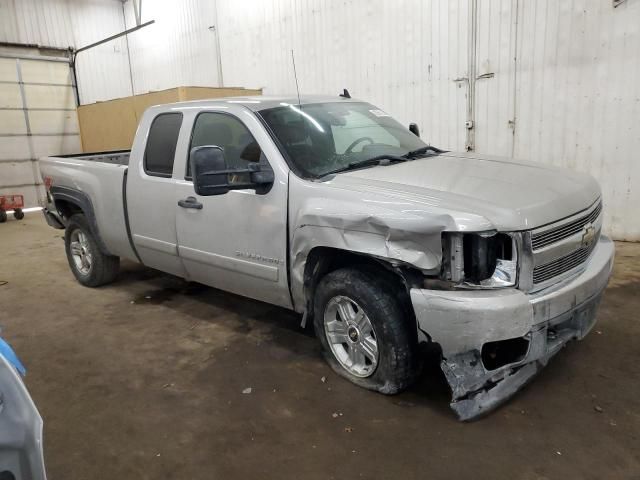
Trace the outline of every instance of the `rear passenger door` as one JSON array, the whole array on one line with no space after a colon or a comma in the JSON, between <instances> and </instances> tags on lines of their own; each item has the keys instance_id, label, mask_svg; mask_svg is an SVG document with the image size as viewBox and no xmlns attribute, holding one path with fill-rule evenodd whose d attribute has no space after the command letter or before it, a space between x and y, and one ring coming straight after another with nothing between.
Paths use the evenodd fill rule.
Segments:
<instances>
[{"instance_id":1,"label":"rear passenger door","mask_svg":"<svg viewBox=\"0 0 640 480\"><path fill-rule=\"evenodd\" d=\"M128 173L127 189L126 194L130 228L133 242L140 260L147 266L179 276L185 276L185 271L177 252L177 237L175 221L175 210L176 181L172 176L177 145L183 120L183 114L179 112L164 112L156 115L151 122L147 138L135 138L140 144L133 144L132 159L142 157L142 161L131 167Z\"/></svg>"},{"instance_id":2,"label":"rear passenger door","mask_svg":"<svg viewBox=\"0 0 640 480\"><path fill-rule=\"evenodd\" d=\"M287 278L287 172L274 168L275 180L269 191L261 194L251 189L233 190L221 195L200 196L195 193L187 161L190 150L197 146L214 145L222 148L228 166L232 168L247 168L247 162L257 162L274 166L266 155L275 155L275 146L253 114L240 110L237 116L227 112L202 111L195 116L189 145L185 152L185 179L178 182L174 204L178 238L178 249L189 278L208 285L271 303L289 307L291 303ZM246 183L241 174L236 179L238 183ZM265 144L274 150L265 151Z\"/></svg>"}]
</instances>

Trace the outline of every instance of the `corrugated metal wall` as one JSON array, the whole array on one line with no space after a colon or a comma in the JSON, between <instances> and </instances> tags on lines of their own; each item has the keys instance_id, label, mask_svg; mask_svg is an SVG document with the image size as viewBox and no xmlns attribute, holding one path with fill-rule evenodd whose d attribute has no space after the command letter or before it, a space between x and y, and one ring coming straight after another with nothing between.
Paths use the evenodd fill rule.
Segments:
<instances>
[{"instance_id":1,"label":"corrugated metal wall","mask_svg":"<svg viewBox=\"0 0 640 480\"><path fill-rule=\"evenodd\" d=\"M56 56L44 55L37 49L20 49L0 47L0 194L23 194L26 207L35 206L43 193L42 184L36 159L46 155L77 152L80 148L80 139L75 104L75 95L68 60L64 52L56 52Z\"/></svg>"},{"instance_id":2,"label":"corrugated metal wall","mask_svg":"<svg viewBox=\"0 0 640 480\"><path fill-rule=\"evenodd\" d=\"M640 203L640 132L636 123L640 117L640 1L628 0L614 9L610 0L539 1L535 2L520 0L518 18L518 55L516 81L516 123L514 148L515 156L591 172L601 183L606 204L606 229L617 239L640 240L640 216L636 214Z\"/></svg>"},{"instance_id":3,"label":"corrugated metal wall","mask_svg":"<svg viewBox=\"0 0 640 480\"><path fill-rule=\"evenodd\" d=\"M634 123L640 113L640 1L628 0L615 9L612 0L407 0L390 2L381 0L183 0L143 0L143 21L155 19L156 24L129 35L134 93L183 85L219 85L216 33L212 26L218 25L224 86L264 87L266 93L290 93L296 91L290 53L294 49L301 92L336 94L346 87L356 96L377 104L405 123L418 121L425 139L448 149L464 149L469 145L477 151L518 157L590 172L601 182L607 207L606 228L615 238L640 240L640 219L633 210L640 202L640 164L635 161L640 142ZM21 0L0 0L0 40L80 46L134 25L131 1L125 3L126 23L118 0ZM131 94L125 38L100 47L78 61L83 103ZM471 131L464 124L473 120Z\"/></svg>"},{"instance_id":4,"label":"corrugated metal wall","mask_svg":"<svg viewBox=\"0 0 640 480\"><path fill-rule=\"evenodd\" d=\"M640 204L640 163L635 160L640 150L640 135L635 124L640 114L640 1L629 0L614 9L612 0L475 0L431 1L410 0L395 2L356 0L339 1L281 0L242 2L219 0L221 51L225 83L264 87L266 93L295 92L291 55L294 48L301 92L336 94L345 86L356 96L377 104L405 123L417 120L425 138L435 145L460 150L471 144L476 151L511 156L591 172L602 185L606 208L605 229L617 239L640 240L640 218L634 211ZM474 121L471 132L464 125L469 118Z\"/></svg>"},{"instance_id":5,"label":"corrugated metal wall","mask_svg":"<svg viewBox=\"0 0 640 480\"><path fill-rule=\"evenodd\" d=\"M215 2L208 0L183 0L179 2L155 2L143 0L143 21L155 20L154 24L129 35L129 44L134 83L135 94L181 86L219 86L216 39L215 29L209 27L215 26ZM126 23L128 29L135 25L135 18L129 1L126 11Z\"/></svg>"},{"instance_id":6,"label":"corrugated metal wall","mask_svg":"<svg viewBox=\"0 0 640 480\"><path fill-rule=\"evenodd\" d=\"M65 48L72 46L77 48L91 43L123 30L122 5L118 0L0 0L0 42L20 43ZM131 94L125 39L119 39L81 54L78 60L78 82L83 103L90 103Z\"/></svg>"},{"instance_id":7,"label":"corrugated metal wall","mask_svg":"<svg viewBox=\"0 0 640 480\"><path fill-rule=\"evenodd\" d=\"M287 0L236 2L223 0L218 3L222 61L225 83L230 84L264 88L267 94L290 93L295 91L291 54L294 49L299 85L302 93L323 93L336 95L346 87L356 96L370 101L393 114L403 122L417 121L433 143L448 146L464 146L467 91L462 83L453 80L467 76L467 29L468 0L394 1L321 1Z\"/></svg>"}]
</instances>

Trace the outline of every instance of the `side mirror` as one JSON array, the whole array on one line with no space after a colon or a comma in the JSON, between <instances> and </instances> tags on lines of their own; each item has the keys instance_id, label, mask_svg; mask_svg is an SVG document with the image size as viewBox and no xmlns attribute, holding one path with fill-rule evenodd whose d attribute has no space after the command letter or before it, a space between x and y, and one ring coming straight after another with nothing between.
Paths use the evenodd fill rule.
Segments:
<instances>
[{"instance_id":1,"label":"side mirror","mask_svg":"<svg viewBox=\"0 0 640 480\"><path fill-rule=\"evenodd\" d=\"M274 182L274 174L272 169L267 165L256 163L247 163L247 168L230 168L227 164L222 148L218 146L200 146L192 148L189 158L195 193L202 196L208 196L224 194L231 190L253 189L260 194L267 193Z\"/></svg>"},{"instance_id":2,"label":"side mirror","mask_svg":"<svg viewBox=\"0 0 640 480\"><path fill-rule=\"evenodd\" d=\"M417 123L410 123L409 128L409 129L412 133L418 137L420 137L419 127L418 127Z\"/></svg>"},{"instance_id":3,"label":"side mirror","mask_svg":"<svg viewBox=\"0 0 640 480\"><path fill-rule=\"evenodd\" d=\"M223 194L229 192L227 167L222 148L215 146L201 146L192 148L189 158L195 193L202 196L207 196Z\"/></svg>"}]
</instances>

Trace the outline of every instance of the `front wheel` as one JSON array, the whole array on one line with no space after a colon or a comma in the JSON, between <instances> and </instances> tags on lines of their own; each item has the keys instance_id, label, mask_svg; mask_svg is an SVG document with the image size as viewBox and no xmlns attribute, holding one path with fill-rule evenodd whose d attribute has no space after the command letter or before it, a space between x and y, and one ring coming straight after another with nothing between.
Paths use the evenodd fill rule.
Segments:
<instances>
[{"instance_id":1,"label":"front wheel","mask_svg":"<svg viewBox=\"0 0 640 480\"><path fill-rule=\"evenodd\" d=\"M90 229L86 218L81 214L76 214L71 217L65 231L65 249L69 265L78 282L85 286L92 287L97 287L111 282L116 278L119 268L119 257L104 254L100 249Z\"/></svg>"},{"instance_id":2,"label":"front wheel","mask_svg":"<svg viewBox=\"0 0 640 480\"><path fill-rule=\"evenodd\" d=\"M0 208L0 223L3 223L7 221L7 214L5 210Z\"/></svg>"},{"instance_id":3,"label":"front wheel","mask_svg":"<svg viewBox=\"0 0 640 480\"><path fill-rule=\"evenodd\" d=\"M409 386L417 375L417 342L414 327L406 316L393 287L379 276L364 270L345 268L327 274L319 283L314 297L314 326L316 334L322 345L325 358L335 372L359 386L386 394L395 394Z\"/></svg>"},{"instance_id":4,"label":"front wheel","mask_svg":"<svg viewBox=\"0 0 640 480\"><path fill-rule=\"evenodd\" d=\"M20 208L16 208L13 214L15 219L18 220L22 220L24 217L24 213L22 209Z\"/></svg>"}]
</instances>

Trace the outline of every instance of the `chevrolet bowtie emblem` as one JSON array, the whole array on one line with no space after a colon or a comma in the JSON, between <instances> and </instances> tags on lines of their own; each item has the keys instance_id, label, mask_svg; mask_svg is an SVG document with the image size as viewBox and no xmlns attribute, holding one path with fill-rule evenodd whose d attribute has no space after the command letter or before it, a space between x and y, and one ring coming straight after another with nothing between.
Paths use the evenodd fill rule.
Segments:
<instances>
[{"instance_id":1,"label":"chevrolet bowtie emblem","mask_svg":"<svg viewBox=\"0 0 640 480\"><path fill-rule=\"evenodd\" d=\"M588 247L592 244L594 240L596 235L596 231L594 226L590 223L584 226L581 242L582 247L584 248Z\"/></svg>"}]
</instances>

